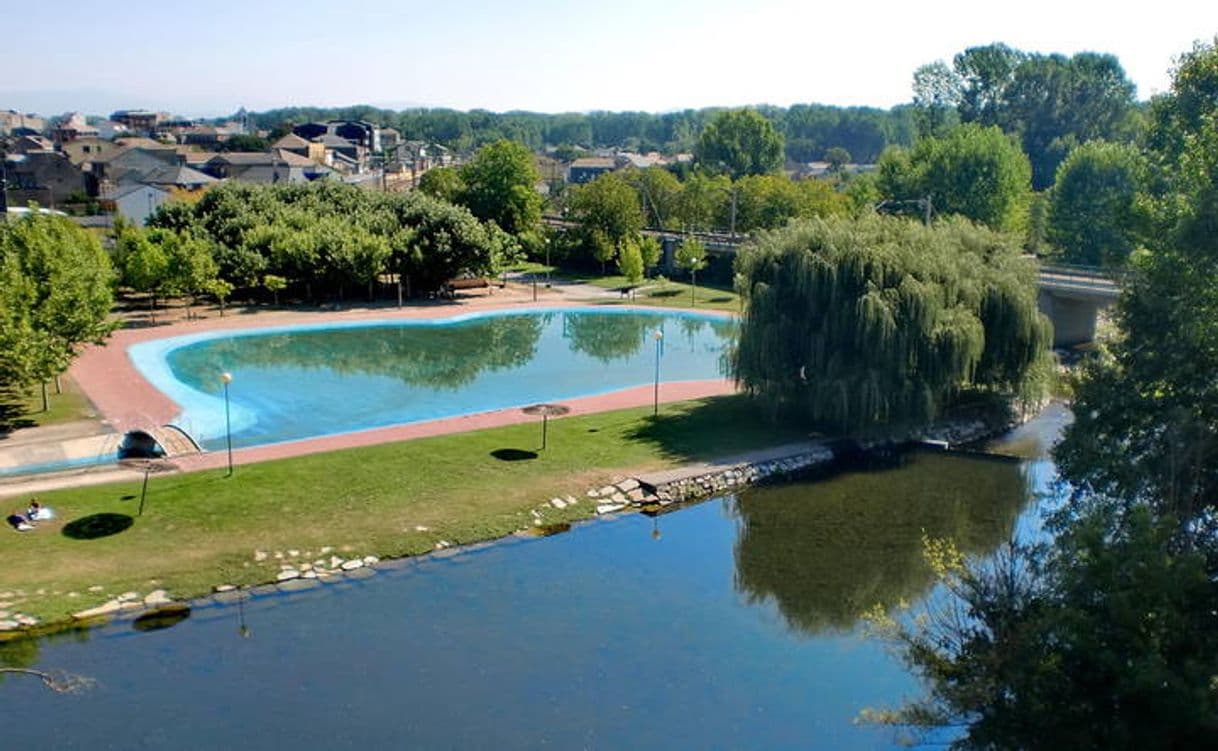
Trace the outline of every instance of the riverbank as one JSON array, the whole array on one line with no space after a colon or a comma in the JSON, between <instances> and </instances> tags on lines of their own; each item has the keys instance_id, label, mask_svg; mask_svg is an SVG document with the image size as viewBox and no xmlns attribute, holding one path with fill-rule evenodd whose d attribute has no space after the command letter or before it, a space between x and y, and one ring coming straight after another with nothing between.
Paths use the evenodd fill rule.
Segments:
<instances>
[{"instance_id":1,"label":"riverbank","mask_svg":"<svg viewBox=\"0 0 1218 751\"><path fill-rule=\"evenodd\" d=\"M56 510L58 519L40 524L34 532L0 534L0 621L27 615L41 623L60 621L128 594L141 601L157 589L178 600L207 593L217 584L250 585L276 581L283 562L272 553L297 550L300 561L316 561L325 547L342 559L400 557L507 535L539 524L566 523L596 513L591 504L538 508L553 497L582 496L587 488L603 486L635 472L658 469L798 439L799 430L772 425L756 415L743 397L723 397L662 405L657 417L646 407L551 420L547 450L539 450L539 425L521 424L239 466L231 478L221 469L150 478L143 514L139 515L141 483L131 482L50 492L39 499Z\"/></svg>"},{"instance_id":2,"label":"riverbank","mask_svg":"<svg viewBox=\"0 0 1218 751\"><path fill-rule=\"evenodd\" d=\"M520 425L241 466L232 479L216 470L151 479L142 517L137 515L140 485L129 483L51 493L41 499L59 512L58 521L44 523L33 533L0 535L0 619L10 635L72 620L141 610L222 590L259 586L304 587L358 571L383 560L417 555L521 533L541 533L593 516L651 504L691 500L773 477L796 474L832 459L832 452L794 428L777 426L760 419L744 397L731 396L665 405L655 418L644 408L553 420L548 449L538 452L536 425ZM1008 427L971 418L946 422L932 437L950 434L955 441L974 440ZM633 478L693 467L666 485L637 487ZM795 452L772 448L782 445L806 447Z\"/></svg>"}]
</instances>

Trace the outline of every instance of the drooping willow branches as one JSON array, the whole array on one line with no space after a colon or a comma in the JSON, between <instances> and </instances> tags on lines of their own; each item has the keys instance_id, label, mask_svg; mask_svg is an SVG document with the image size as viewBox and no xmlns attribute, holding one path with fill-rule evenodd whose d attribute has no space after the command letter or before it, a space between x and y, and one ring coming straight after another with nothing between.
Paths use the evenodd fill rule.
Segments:
<instances>
[{"instance_id":1,"label":"drooping willow branches","mask_svg":"<svg viewBox=\"0 0 1218 751\"><path fill-rule=\"evenodd\" d=\"M739 341L732 355L732 372L738 383L776 412L796 413L819 425L846 432L934 420L959 391L969 387L1034 396L1046 379L1051 326L1037 310L1034 270L1008 238L960 220L945 221L928 228L904 219L870 216L859 219L811 219L759 237L737 258L737 284L746 304Z\"/></svg>"}]
</instances>

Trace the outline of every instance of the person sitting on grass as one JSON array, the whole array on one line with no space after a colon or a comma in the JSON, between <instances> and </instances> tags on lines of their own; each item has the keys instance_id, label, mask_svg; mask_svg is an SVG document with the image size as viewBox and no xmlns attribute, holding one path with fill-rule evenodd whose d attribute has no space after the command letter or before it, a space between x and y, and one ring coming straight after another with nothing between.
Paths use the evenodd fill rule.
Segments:
<instances>
[{"instance_id":1,"label":"person sitting on grass","mask_svg":"<svg viewBox=\"0 0 1218 751\"><path fill-rule=\"evenodd\" d=\"M50 508L41 505L37 498L32 498L26 513L26 517L31 523L43 520L48 520L54 518L54 513Z\"/></svg>"},{"instance_id":2,"label":"person sitting on grass","mask_svg":"<svg viewBox=\"0 0 1218 751\"><path fill-rule=\"evenodd\" d=\"M18 513L12 513L5 519L15 530L21 532L30 531L35 529L35 525L28 521L27 518Z\"/></svg>"}]
</instances>

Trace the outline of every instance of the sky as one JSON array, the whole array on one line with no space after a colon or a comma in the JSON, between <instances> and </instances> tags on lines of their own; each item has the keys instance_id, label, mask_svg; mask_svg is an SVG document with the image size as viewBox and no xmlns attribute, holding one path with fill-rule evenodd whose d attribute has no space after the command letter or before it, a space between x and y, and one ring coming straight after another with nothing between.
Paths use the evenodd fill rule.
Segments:
<instances>
[{"instance_id":1,"label":"sky","mask_svg":"<svg viewBox=\"0 0 1218 751\"><path fill-rule=\"evenodd\" d=\"M950 57L964 48L1000 41L1022 50L1047 53L1110 52L1119 58L1142 100L1169 88L1172 60L1199 40L1212 42L1218 34L1218 2L1206 0L1115 3L1089 0L1022 0L998 4L981 0L832 1L814 0L621 0L601 3L576 0L432 0L247 0L243 3L70 0L16 5L19 0L0 0L7 77L0 79L0 108L56 114L71 110L103 115L120 108L149 108L195 117L287 106L372 104L396 109L415 106L548 112L607 110L670 111L693 107L807 103L888 107L909 101L912 74L919 65Z\"/></svg>"}]
</instances>

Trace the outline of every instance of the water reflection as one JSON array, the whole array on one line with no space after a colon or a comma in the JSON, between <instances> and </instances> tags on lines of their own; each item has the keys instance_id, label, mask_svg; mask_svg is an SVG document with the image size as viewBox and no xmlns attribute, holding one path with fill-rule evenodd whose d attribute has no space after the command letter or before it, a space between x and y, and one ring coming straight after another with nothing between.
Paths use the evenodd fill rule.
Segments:
<instances>
[{"instance_id":1,"label":"water reflection","mask_svg":"<svg viewBox=\"0 0 1218 751\"><path fill-rule=\"evenodd\" d=\"M163 748L185 737L192 748L310 748L345 749L482 747L493 736L496 748L825 748L858 751L893 748L891 731L851 723L862 707L892 705L919 689L916 680L882 643L846 630L859 607L925 593L930 580L920 558L920 533L953 535L964 549L983 554L1009 536L1028 485L1043 493L1052 479L1050 463L1025 476L1016 465L953 456L917 455L903 468L764 489L655 516L629 515L541 539L514 538L504 543L385 568L367 580L342 580L286 595L260 589L221 594L172 629L138 634L122 619L95 631L92 645L54 639L0 648L0 660L97 678L97 689L70 701L48 701L36 681L13 681L1 687L13 717L37 716L38 722L13 722L4 733L5 748L46 748L47 727L54 728L56 749L125 747ZM276 696L275 712L266 712L267 696ZM1018 524L1038 513L1029 505Z\"/></svg>"},{"instance_id":2,"label":"water reflection","mask_svg":"<svg viewBox=\"0 0 1218 751\"><path fill-rule=\"evenodd\" d=\"M932 585L932 574L922 557L922 535L951 538L967 554L987 554L1013 535L1016 519L1029 497L1024 470L1016 463L929 453L908 454L900 470L850 472L816 483L757 488L741 493L730 505L739 525L735 548L736 588L751 603L773 601L792 629L808 635L852 629L862 611L879 603L888 606L922 597Z\"/></svg>"},{"instance_id":3,"label":"water reflection","mask_svg":"<svg viewBox=\"0 0 1218 751\"><path fill-rule=\"evenodd\" d=\"M518 368L533 359L542 330L553 314L487 317L455 326L383 326L316 331L304 331L214 340L177 349L169 355L170 365L179 378L205 393L218 393L221 371L238 371L249 367L325 370L344 375L366 375L390 377L415 386L454 390L471 383L483 372Z\"/></svg>"},{"instance_id":4,"label":"water reflection","mask_svg":"<svg viewBox=\"0 0 1218 751\"><path fill-rule=\"evenodd\" d=\"M563 335L568 341L572 351L588 355L605 363L633 356L638 352L649 335L657 327L658 319L653 315L635 315L631 314L596 316L576 313L563 315Z\"/></svg>"}]
</instances>

